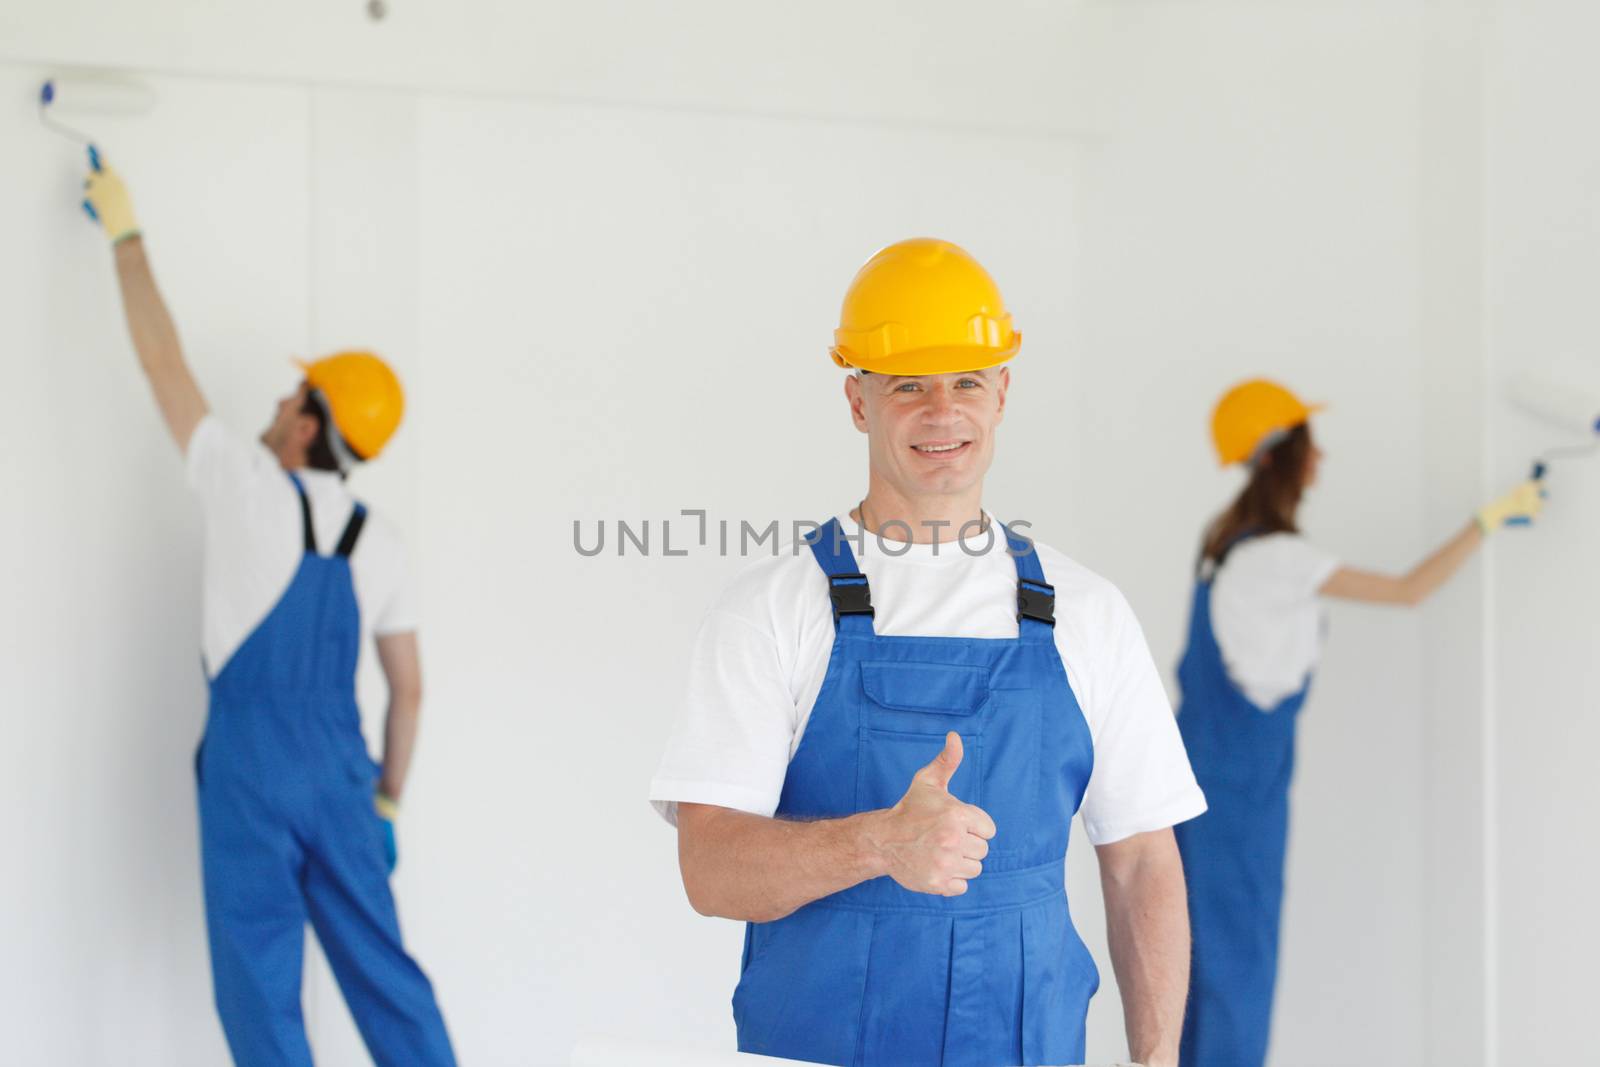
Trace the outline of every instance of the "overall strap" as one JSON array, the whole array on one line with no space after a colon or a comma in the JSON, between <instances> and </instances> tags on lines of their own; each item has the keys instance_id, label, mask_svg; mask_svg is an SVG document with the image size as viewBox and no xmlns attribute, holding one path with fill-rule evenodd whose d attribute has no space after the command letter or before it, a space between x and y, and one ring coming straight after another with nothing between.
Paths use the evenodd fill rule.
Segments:
<instances>
[{"instance_id":1,"label":"overall strap","mask_svg":"<svg viewBox=\"0 0 1600 1067\"><path fill-rule=\"evenodd\" d=\"M308 498L303 484L295 473L289 471L288 476L294 486L298 496L302 516L303 544L304 552L309 555L317 555L317 548L313 523Z\"/></svg>"},{"instance_id":2,"label":"overall strap","mask_svg":"<svg viewBox=\"0 0 1600 1067\"><path fill-rule=\"evenodd\" d=\"M351 516L337 545L336 552L337 557L349 557L363 529L367 516L367 510L363 504L356 502Z\"/></svg>"},{"instance_id":3,"label":"overall strap","mask_svg":"<svg viewBox=\"0 0 1600 1067\"><path fill-rule=\"evenodd\" d=\"M869 635L873 634L871 596L866 577L859 570L853 553L837 519L833 518L804 538L828 579L833 618L838 631Z\"/></svg>"},{"instance_id":4,"label":"overall strap","mask_svg":"<svg viewBox=\"0 0 1600 1067\"><path fill-rule=\"evenodd\" d=\"M1046 635L1054 626L1055 589L1046 580L1032 541L1015 533L1008 527L1004 527L1006 538L1018 575L1017 614L1020 634Z\"/></svg>"}]
</instances>

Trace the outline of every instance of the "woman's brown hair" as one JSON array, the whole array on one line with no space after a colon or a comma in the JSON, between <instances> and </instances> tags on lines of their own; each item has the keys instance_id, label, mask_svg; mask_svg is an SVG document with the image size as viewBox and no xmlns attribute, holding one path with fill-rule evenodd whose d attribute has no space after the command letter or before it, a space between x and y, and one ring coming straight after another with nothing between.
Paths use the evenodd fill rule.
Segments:
<instances>
[{"instance_id":1,"label":"woman's brown hair","mask_svg":"<svg viewBox=\"0 0 1600 1067\"><path fill-rule=\"evenodd\" d=\"M1218 564L1228 550L1243 534L1298 533L1296 514L1304 490L1308 456L1313 446L1308 424L1302 423L1291 430L1279 441L1255 460L1250 480L1228 508L1216 517L1207 528L1201 558Z\"/></svg>"}]
</instances>

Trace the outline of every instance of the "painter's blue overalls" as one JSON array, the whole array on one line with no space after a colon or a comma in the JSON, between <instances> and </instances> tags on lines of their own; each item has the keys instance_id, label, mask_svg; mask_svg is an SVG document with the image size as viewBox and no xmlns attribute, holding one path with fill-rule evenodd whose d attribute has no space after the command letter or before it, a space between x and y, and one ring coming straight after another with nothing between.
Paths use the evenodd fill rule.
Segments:
<instances>
[{"instance_id":1,"label":"painter's blue overalls","mask_svg":"<svg viewBox=\"0 0 1600 1067\"><path fill-rule=\"evenodd\" d=\"M380 1067L433 1067L455 1063L429 981L403 947L388 878L380 820L372 805L378 769L366 751L354 693L361 625L348 559L366 517L358 504L332 556L318 555L305 487L291 474L303 514L304 555L291 583L277 604L212 681L208 727L196 758L206 908L216 1003L235 1062L242 1067L308 1067L312 1061L300 1011L304 925L310 920L371 1054Z\"/></svg>"},{"instance_id":2,"label":"painter's blue overalls","mask_svg":"<svg viewBox=\"0 0 1600 1067\"><path fill-rule=\"evenodd\" d=\"M1247 533L1226 547L1217 563L1198 577L1193 595L1188 646L1178 669L1182 693L1178 723L1194 773L1209 805L1207 812L1174 828L1187 881L1193 944L1189 1003L1181 1038L1180 1067L1260 1067L1266 1055L1275 982L1296 721L1311 682L1270 710L1259 709L1229 678L1211 624L1210 599L1214 575L1231 550L1253 534Z\"/></svg>"},{"instance_id":3,"label":"painter's blue overalls","mask_svg":"<svg viewBox=\"0 0 1600 1067\"><path fill-rule=\"evenodd\" d=\"M960 897L914 893L883 876L813 902L780 920L749 925L733 1008L741 1051L840 1065L930 1065L988 1067L1083 1062L1086 1007L1099 982L1095 964L1070 923L1063 865L1070 827L1092 770L1092 740L1052 638L1054 597L1030 543L1007 533L1018 571L1018 638L883 637L874 633L870 593L837 520L830 520L813 536L811 549L829 580L836 632L827 672L784 784L776 815L796 819L836 817L894 806L954 729L963 738L964 759L948 786L954 797L987 810L998 828L981 873Z\"/></svg>"}]
</instances>

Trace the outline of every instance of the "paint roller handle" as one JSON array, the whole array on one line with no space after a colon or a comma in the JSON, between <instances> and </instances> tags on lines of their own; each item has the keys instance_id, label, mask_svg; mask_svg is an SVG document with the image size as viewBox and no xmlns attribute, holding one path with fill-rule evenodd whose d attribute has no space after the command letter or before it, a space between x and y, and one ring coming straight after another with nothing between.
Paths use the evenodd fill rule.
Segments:
<instances>
[{"instance_id":1,"label":"paint roller handle","mask_svg":"<svg viewBox=\"0 0 1600 1067\"><path fill-rule=\"evenodd\" d=\"M102 162L96 145L90 144L87 148L89 162L92 171L97 173L103 170ZM82 202L82 208L90 219L95 222L101 222L100 217L90 200L86 198ZM46 89L45 102L49 103L53 95L53 83L46 82Z\"/></svg>"},{"instance_id":2,"label":"paint roller handle","mask_svg":"<svg viewBox=\"0 0 1600 1067\"><path fill-rule=\"evenodd\" d=\"M98 173L103 169L97 148L91 144L88 148L88 156L91 170ZM90 199L84 198L81 205L85 213L94 222L100 222L100 218ZM53 97L53 84L48 81L45 85L44 101L48 104Z\"/></svg>"},{"instance_id":3,"label":"paint roller handle","mask_svg":"<svg viewBox=\"0 0 1600 1067\"><path fill-rule=\"evenodd\" d=\"M102 162L96 145L90 144L87 148L89 162L92 171L97 173L103 170ZM86 198L82 202L82 208L91 220L95 222L100 222L100 217L90 200ZM47 81L45 102L49 102L53 95L53 84Z\"/></svg>"}]
</instances>

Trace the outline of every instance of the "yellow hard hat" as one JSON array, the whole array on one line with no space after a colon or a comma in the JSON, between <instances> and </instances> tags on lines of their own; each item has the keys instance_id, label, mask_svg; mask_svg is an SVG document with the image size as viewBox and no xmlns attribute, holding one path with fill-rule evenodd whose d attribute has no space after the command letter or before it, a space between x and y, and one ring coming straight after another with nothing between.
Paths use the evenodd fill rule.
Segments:
<instances>
[{"instance_id":1,"label":"yellow hard hat","mask_svg":"<svg viewBox=\"0 0 1600 1067\"><path fill-rule=\"evenodd\" d=\"M1219 400L1212 417L1212 436L1221 464L1225 466L1249 460L1264 446L1277 437L1306 422L1311 414L1322 409L1323 405L1307 405L1285 387L1265 379L1253 379L1234 386Z\"/></svg>"},{"instance_id":2,"label":"yellow hard hat","mask_svg":"<svg viewBox=\"0 0 1600 1067\"><path fill-rule=\"evenodd\" d=\"M294 361L304 370L307 382L325 398L334 424L343 440L359 459L369 460L377 456L399 426L404 411L404 394L398 378L384 361L373 353L365 351L345 351L312 362Z\"/></svg>"},{"instance_id":3,"label":"yellow hard hat","mask_svg":"<svg viewBox=\"0 0 1600 1067\"><path fill-rule=\"evenodd\" d=\"M938 374L981 369L1002 363L1016 354L1022 342L992 278L972 256L951 242L928 238L901 241L879 251L858 271L846 294L830 354L838 366L894 375Z\"/></svg>"}]
</instances>

